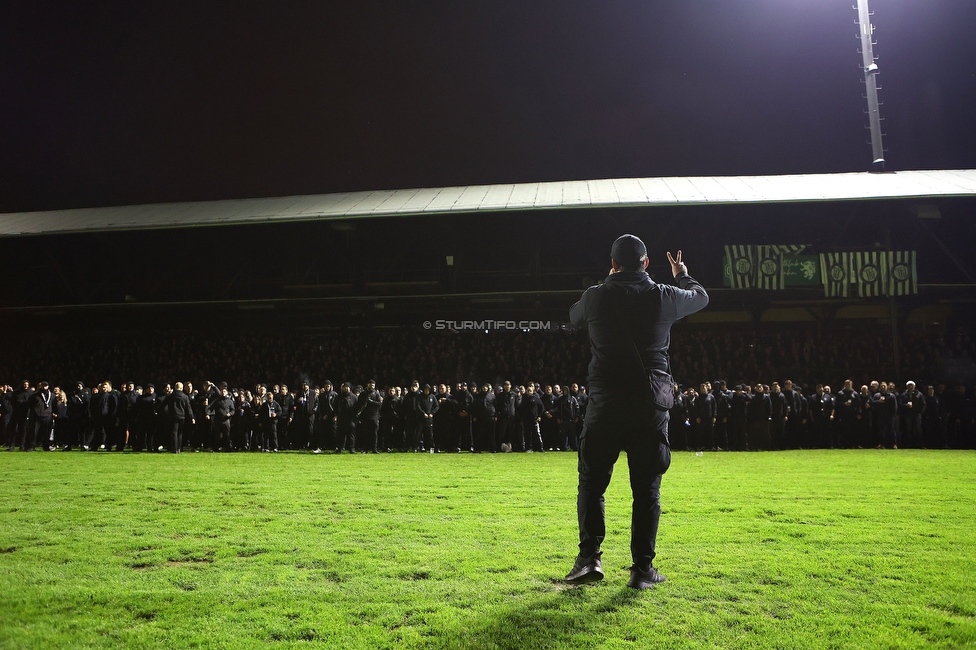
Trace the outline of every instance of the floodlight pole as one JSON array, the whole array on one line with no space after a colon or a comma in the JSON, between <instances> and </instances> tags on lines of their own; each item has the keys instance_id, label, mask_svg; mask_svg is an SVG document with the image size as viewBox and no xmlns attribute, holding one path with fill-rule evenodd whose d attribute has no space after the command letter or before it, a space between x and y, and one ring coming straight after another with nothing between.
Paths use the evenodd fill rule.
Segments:
<instances>
[{"instance_id":1,"label":"floodlight pole","mask_svg":"<svg viewBox=\"0 0 976 650\"><path fill-rule=\"evenodd\" d=\"M861 50L870 128L873 161L872 162L872 171L883 171L884 165L884 152L882 143L881 122L879 107L877 80L876 79L879 69L873 54L873 27L870 20L871 15L868 5L868 0L857 0L858 19L860 31Z\"/></svg>"}]
</instances>

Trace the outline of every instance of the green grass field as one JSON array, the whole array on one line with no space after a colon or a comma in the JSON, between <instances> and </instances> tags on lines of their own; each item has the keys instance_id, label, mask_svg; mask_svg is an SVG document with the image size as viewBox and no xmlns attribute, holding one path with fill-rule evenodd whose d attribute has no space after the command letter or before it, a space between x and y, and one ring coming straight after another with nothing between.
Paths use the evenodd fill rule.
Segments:
<instances>
[{"instance_id":1,"label":"green grass field","mask_svg":"<svg viewBox=\"0 0 976 650\"><path fill-rule=\"evenodd\" d=\"M574 454L316 456L301 454L216 454L0 453L0 648L119 647L540 648L976 648L976 453L868 450L690 454L677 452L663 486L664 508L656 564L669 581L645 593L627 589L630 498L626 462L620 462L607 496L608 524L603 583L571 589L559 582L576 557Z\"/></svg>"}]
</instances>

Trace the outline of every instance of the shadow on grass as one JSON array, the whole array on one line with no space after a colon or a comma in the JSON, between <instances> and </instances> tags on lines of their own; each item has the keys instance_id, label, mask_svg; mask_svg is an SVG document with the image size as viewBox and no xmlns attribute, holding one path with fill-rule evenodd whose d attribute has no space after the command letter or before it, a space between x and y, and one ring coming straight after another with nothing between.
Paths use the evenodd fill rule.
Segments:
<instances>
[{"instance_id":1,"label":"shadow on grass","mask_svg":"<svg viewBox=\"0 0 976 650\"><path fill-rule=\"evenodd\" d=\"M434 648L522 649L541 648L583 648L598 645L602 639L601 631L607 629L607 618L640 597L640 592L623 586L613 586L606 584L570 587L555 583L548 591L514 598L514 604L493 610L490 617L475 622L456 637L439 639L429 645Z\"/></svg>"}]
</instances>

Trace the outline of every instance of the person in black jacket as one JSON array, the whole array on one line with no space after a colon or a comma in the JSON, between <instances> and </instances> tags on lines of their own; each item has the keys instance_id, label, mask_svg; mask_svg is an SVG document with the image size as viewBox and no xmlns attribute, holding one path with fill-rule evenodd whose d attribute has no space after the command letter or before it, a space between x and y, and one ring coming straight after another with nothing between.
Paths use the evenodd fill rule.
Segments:
<instances>
[{"instance_id":1,"label":"person in black jacket","mask_svg":"<svg viewBox=\"0 0 976 650\"><path fill-rule=\"evenodd\" d=\"M300 390L295 396L293 422L293 429L296 449L308 449L312 443L312 436L314 432L314 421L316 413L317 398L314 392L310 388L308 381L303 381Z\"/></svg>"},{"instance_id":2,"label":"person in black jacket","mask_svg":"<svg viewBox=\"0 0 976 650\"><path fill-rule=\"evenodd\" d=\"M98 444L98 449L107 449L116 438L117 418L119 399L118 393L114 391L110 382L105 381L100 384L97 396L93 396L94 416L94 439Z\"/></svg>"},{"instance_id":3,"label":"person in black jacket","mask_svg":"<svg viewBox=\"0 0 976 650\"><path fill-rule=\"evenodd\" d=\"M396 386L389 386L380 408L379 446L389 452L394 448L401 452L406 450L406 445L401 432L397 434L397 424L401 400L397 396Z\"/></svg>"},{"instance_id":4,"label":"person in black jacket","mask_svg":"<svg viewBox=\"0 0 976 650\"><path fill-rule=\"evenodd\" d=\"M418 403L421 396L419 389L419 380L413 380L407 392L403 397L401 407L401 413L404 420L405 431L404 436L411 451L415 452L423 447L423 416Z\"/></svg>"},{"instance_id":5,"label":"person in black jacket","mask_svg":"<svg viewBox=\"0 0 976 650\"><path fill-rule=\"evenodd\" d=\"M449 387L442 383L435 387L438 409L433 419L435 451L448 451L453 445L453 439L456 434L456 426L457 404L452 398Z\"/></svg>"},{"instance_id":6,"label":"person in black jacket","mask_svg":"<svg viewBox=\"0 0 976 650\"><path fill-rule=\"evenodd\" d=\"M493 453L498 450L495 434L495 396L490 383L485 383L482 387L481 391L474 394L471 405L471 412L474 429L474 438L475 452L489 451Z\"/></svg>"},{"instance_id":7,"label":"person in black jacket","mask_svg":"<svg viewBox=\"0 0 976 650\"><path fill-rule=\"evenodd\" d=\"M545 408L539 395L535 391L535 385L531 383L526 386L526 392L523 396L517 410L516 417L520 426L517 430L517 450L529 452L534 451L545 451L540 425L545 412Z\"/></svg>"},{"instance_id":8,"label":"person in black jacket","mask_svg":"<svg viewBox=\"0 0 976 650\"><path fill-rule=\"evenodd\" d=\"M360 449L365 452L379 453L379 438L380 412L383 400L380 392L376 390L376 381L371 379L367 382L365 390L359 395L356 406L357 416L362 429L360 440Z\"/></svg>"},{"instance_id":9,"label":"person in black jacket","mask_svg":"<svg viewBox=\"0 0 976 650\"><path fill-rule=\"evenodd\" d=\"M207 415L211 425L214 449L218 451L234 451L232 436L232 420L235 410L234 402L230 394L226 382L221 382L219 389L219 395L208 404Z\"/></svg>"},{"instance_id":10,"label":"person in black jacket","mask_svg":"<svg viewBox=\"0 0 976 650\"><path fill-rule=\"evenodd\" d=\"M737 451L747 451L749 447L747 428L747 414L750 397L743 384L737 384L734 388L730 403L729 449Z\"/></svg>"},{"instance_id":11,"label":"person in black jacket","mask_svg":"<svg viewBox=\"0 0 976 650\"><path fill-rule=\"evenodd\" d=\"M160 408L166 433L172 436L172 444L170 451L177 454L181 452L187 424L193 424L194 420L190 399L183 391L183 386L182 382L176 382L171 390L167 383L168 392L160 401Z\"/></svg>"},{"instance_id":12,"label":"person in black jacket","mask_svg":"<svg viewBox=\"0 0 976 650\"><path fill-rule=\"evenodd\" d=\"M833 441L832 428L834 417L834 399L823 384L817 384L814 393L808 401L808 406L812 431L811 448L833 448Z\"/></svg>"},{"instance_id":13,"label":"person in black jacket","mask_svg":"<svg viewBox=\"0 0 976 650\"><path fill-rule=\"evenodd\" d=\"M691 438L690 411L687 397L679 384L673 384L674 400L672 407L669 412L669 438L672 448L677 447L686 451L691 451Z\"/></svg>"},{"instance_id":14,"label":"person in black jacket","mask_svg":"<svg viewBox=\"0 0 976 650\"><path fill-rule=\"evenodd\" d=\"M249 431L253 418L251 412L252 408L250 403L244 390L238 390L234 398L234 414L231 420L232 442L235 450L244 451L248 451L249 437Z\"/></svg>"},{"instance_id":15,"label":"person in black jacket","mask_svg":"<svg viewBox=\"0 0 976 650\"><path fill-rule=\"evenodd\" d=\"M896 413L897 399L888 391L887 382L872 382L872 396L869 403L872 411L877 444L877 448L891 447L897 449L897 439L892 425L892 421Z\"/></svg>"},{"instance_id":16,"label":"person in black jacket","mask_svg":"<svg viewBox=\"0 0 976 650\"><path fill-rule=\"evenodd\" d=\"M88 427L89 415L89 405L91 398L90 392L86 388L83 382L77 381L74 389L68 394L67 411L67 421L57 426L66 426L65 440L66 444L63 450L70 451L73 445L82 446L85 433Z\"/></svg>"},{"instance_id":17,"label":"person in black jacket","mask_svg":"<svg viewBox=\"0 0 976 650\"><path fill-rule=\"evenodd\" d=\"M517 395L512 389L512 383L506 380L503 385L502 391L496 393L495 397L496 425L496 439L503 449L511 450L514 436Z\"/></svg>"},{"instance_id":18,"label":"person in black jacket","mask_svg":"<svg viewBox=\"0 0 976 650\"><path fill-rule=\"evenodd\" d=\"M853 381L849 379L844 382L843 388L834 396L834 422L835 446L839 448L850 448L856 446L858 419L860 415L860 403L857 393L853 388Z\"/></svg>"},{"instance_id":19,"label":"person in black jacket","mask_svg":"<svg viewBox=\"0 0 976 650\"><path fill-rule=\"evenodd\" d=\"M415 400L415 407L420 415L421 427L423 438L420 445L420 452L428 451L435 454L434 425L434 418L439 409L439 403L435 395L432 394L432 387L428 384L423 385L423 393Z\"/></svg>"},{"instance_id":20,"label":"person in black jacket","mask_svg":"<svg viewBox=\"0 0 976 650\"><path fill-rule=\"evenodd\" d=\"M52 390L55 396L55 405L52 413L53 421L53 431L51 437L51 443L46 450L53 451L59 445L64 449L69 441L65 436L71 432L67 429L68 422L67 415L67 394L55 385Z\"/></svg>"},{"instance_id":21,"label":"person in black jacket","mask_svg":"<svg viewBox=\"0 0 976 650\"><path fill-rule=\"evenodd\" d=\"M782 391L779 383L774 381L771 386L771 390L768 396L770 401L770 449L777 450L785 449L784 443L785 427L787 408L785 395Z\"/></svg>"},{"instance_id":22,"label":"person in black jacket","mask_svg":"<svg viewBox=\"0 0 976 650\"><path fill-rule=\"evenodd\" d=\"M788 379L784 382L783 391L786 402L785 442L784 449L795 449L799 447L801 442L801 431L802 423L806 418L805 409L800 394L796 391L792 380Z\"/></svg>"},{"instance_id":23,"label":"person in black jacket","mask_svg":"<svg viewBox=\"0 0 976 650\"><path fill-rule=\"evenodd\" d=\"M356 425L355 421L357 413L356 405L357 401L356 395L352 393L350 382L344 382L340 387L340 392L336 401L336 414L338 445L335 453L340 453L346 448L352 453L356 453Z\"/></svg>"},{"instance_id":24,"label":"person in black jacket","mask_svg":"<svg viewBox=\"0 0 976 650\"><path fill-rule=\"evenodd\" d=\"M313 446L313 453L322 453L323 450L330 449L338 450L341 444L338 438L338 427L336 413L339 395L333 389L333 385L330 380L326 380L317 398L317 411L316 416L320 425L316 428L318 438ZM294 430L294 424L291 429Z\"/></svg>"},{"instance_id":25,"label":"person in black jacket","mask_svg":"<svg viewBox=\"0 0 976 650\"><path fill-rule=\"evenodd\" d=\"M713 436L715 441L716 449L721 450L729 450L729 419L731 411L731 406L730 401L732 392L727 389L727 384L725 380L715 380L712 385L712 393L715 400L716 408L716 418Z\"/></svg>"},{"instance_id":26,"label":"person in black jacket","mask_svg":"<svg viewBox=\"0 0 976 650\"><path fill-rule=\"evenodd\" d=\"M288 449L292 448L291 431L294 415L294 396L290 393L287 385L282 384L278 389L275 399L281 407L282 413L281 419L278 424L277 431L280 445L282 449ZM316 448L321 447L317 443ZM321 393L319 401L321 402Z\"/></svg>"},{"instance_id":27,"label":"person in black jacket","mask_svg":"<svg viewBox=\"0 0 976 650\"><path fill-rule=\"evenodd\" d=\"M21 388L11 392L10 401L12 414L8 429L8 438L9 450L13 452L14 448L23 447L26 442L28 434L30 406L29 404L34 392L28 380L23 380Z\"/></svg>"},{"instance_id":28,"label":"person in black jacket","mask_svg":"<svg viewBox=\"0 0 976 650\"><path fill-rule=\"evenodd\" d=\"M671 460L667 411L657 410L648 389L649 376L671 375L668 354L671 326L679 319L705 308L709 299L703 287L688 274L679 249L676 258L667 253L677 287L657 284L646 274L647 252L642 240L629 234L616 239L611 249L611 271L604 284L590 287L570 310L572 325L588 331L592 354L588 372L589 402L579 448L579 481L577 507L580 538L578 558L565 581L575 584L602 579L601 548L606 532L604 517L604 494L620 451L627 451L633 498L631 538L632 567L628 587L639 589L648 588L665 579L653 566L660 513L660 485Z\"/></svg>"},{"instance_id":29,"label":"person in black jacket","mask_svg":"<svg viewBox=\"0 0 976 650\"><path fill-rule=\"evenodd\" d=\"M902 431L905 442L903 446L922 447L922 420L926 404L923 394L917 389L914 381L907 381L906 389L899 397L899 406L904 424Z\"/></svg>"},{"instance_id":30,"label":"person in black jacket","mask_svg":"<svg viewBox=\"0 0 976 650\"><path fill-rule=\"evenodd\" d=\"M747 409L747 422L749 447L753 450L769 450L771 446L769 426L771 414L771 402L765 391L763 384L757 382L752 399L749 402Z\"/></svg>"},{"instance_id":31,"label":"person in black jacket","mask_svg":"<svg viewBox=\"0 0 976 650\"><path fill-rule=\"evenodd\" d=\"M926 388L925 407L923 412L922 429L920 444L922 448L943 448L945 444L945 411L940 397L936 394L935 387L930 385Z\"/></svg>"},{"instance_id":32,"label":"person in black jacket","mask_svg":"<svg viewBox=\"0 0 976 650\"><path fill-rule=\"evenodd\" d=\"M12 406L11 401L13 390L11 386L3 384L0 388L0 414L2 414L2 419L0 419L0 444L7 446L8 444L7 436L9 435L9 429L12 412Z\"/></svg>"},{"instance_id":33,"label":"person in black jacket","mask_svg":"<svg viewBox=\"0 0 976 650\"><path fill-rule=\"evenodd\" d=\"M456 426L455 445L456 451L466 450L474 452L474 447L471 411L473 396L466 382L459 382L456 386L456 391L453 395L456 406ZM476 391L476 384L472 382L471 389Z\"/></svg>"},{"instance_id":34,"label":"person in black jacket","mask_svg":"<svg viewBox=\"0 0 976 650\"><path fill-rule=\"evenodd\" d=\"M137 397L132 418L130 446L135 452L144 449L150 451L154 450L156 420L156 408L158 396L153 384L147 384L142 393Z\"/></svg>"},{"instance_id":35,"label":"person in black jacket","mask_svg":"<svg viewBox=\"0 0 976 650\"><path fill-rule=\"evenodd\" d=\"M576 432L576 421L579 416L579 406L576 398L567 391L563 391L562 386L554 385L555 404L554 411L559 434L558 436L556 448L565 451L571 450L575 452L578 447Z\"/></svg>"},{"instance_id":36,"label":"person in black jacket","mask_svg":"<svg viewBox=\"0 0 976 650\"><path fill-rule=\"evenodd\" d=\"M278 430L279 422L283 421L281 405L274 398L273 394L266 393L259 408L259 417L261 436L261 447L266 452L278 452Z\"/></svg>"},{"instance_id":37,"label":"person in black jacket","mask_svg":"<svg viewBox=\"0 0 976 650\"><path fill-rule=\"evenodd\" d=\"M694 415L697 434L696 450L716 449L717 445L714 436L714 429L717 413L717 407L714 395L710 391L708 384L702 382L699 388L700 392L695 402L695 411Z\"/></svg>"},{"instance_id":38,"label":"person in black jacket","mask_svg":"<svg viewBox=\"0 0 976 650\"><path fill-rule=\"evenodd\" d=\"M52 435L54 426L53 419L56 398L47 381L43 381L38 384L36 392L31 395L28 407L30 412L29 419L29 426L25 430L25 435L20 445L21 451L34 451L40 441L46 451L50 449L50 439Z\"/></svg>"}]
</instances>

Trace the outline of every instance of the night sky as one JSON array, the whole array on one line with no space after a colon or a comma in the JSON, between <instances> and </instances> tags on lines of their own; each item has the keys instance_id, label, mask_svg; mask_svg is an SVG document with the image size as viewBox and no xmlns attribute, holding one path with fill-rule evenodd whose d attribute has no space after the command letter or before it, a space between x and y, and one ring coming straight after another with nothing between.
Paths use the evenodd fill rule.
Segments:
<instances>
[{"instance_id":1,"label":"night sky","mask_svg":"<svg viewBox=\"0 0 976 650\"><path fill-rule=\"evenodd\" d=\"M10 211L429 186L633 176L770 174L867 170L870 161L852 0L695 0L584 2L353 1L349 2L29 2L4 2L0 8L0 211ZM972 0L873 0L888 167L892 169L976 168L976 3Z\"/></svg>"}]
</instances>

